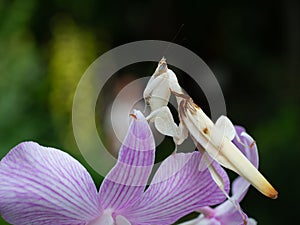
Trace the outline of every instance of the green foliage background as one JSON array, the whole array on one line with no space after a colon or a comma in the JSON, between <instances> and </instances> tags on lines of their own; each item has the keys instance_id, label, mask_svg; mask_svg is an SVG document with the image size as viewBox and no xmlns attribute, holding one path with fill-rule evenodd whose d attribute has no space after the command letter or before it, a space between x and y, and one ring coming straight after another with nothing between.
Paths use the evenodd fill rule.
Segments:
<instances>
[{"instance_id":1,"label":"green foliage background","mask_svg":"<svg viewBox=\"0 0 300 225\"><path fill-rule=\"evenodd\" d=\"M253 136L258 144L260 155L260 168L279 192L279 199L269 200L252 188L242 204L245 211L258 220L259 224L294 224L297 219L299 196L298 190L299 182L298 178L299 146L297 131L299 126L300 40L300 6L297 0L234 2L227 2L218 0L208 1L137 1L59 0L48 1L26 0L0 0L0 155L1 159L13 146L24 140L34 140L45 146L52 146L65 150L78 159L89 169L99 187L101 179L82 158L76 146L72 132L71 121L71 111L73 95L78 81L87 67L99 56L109 49L128 42L149 39L172 41L188 48L200 56L214 71L224 91L228 114L234 123L244 125ZM197 91L192 91L191 95L201 106L201 99L197 99ZM172 40L182 23L184 27L176 38ZM0 224L8 224L1 220ZM100 125L99 132L103 132Z\"/></svg>"}]
</instances>

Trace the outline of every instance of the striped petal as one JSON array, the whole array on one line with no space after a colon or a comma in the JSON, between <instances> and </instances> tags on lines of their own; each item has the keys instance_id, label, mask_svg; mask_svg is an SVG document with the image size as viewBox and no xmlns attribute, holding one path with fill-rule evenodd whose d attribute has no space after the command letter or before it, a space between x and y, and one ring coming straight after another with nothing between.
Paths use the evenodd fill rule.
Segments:
<instances>
[{"instance_id":1,"label":"striped petal","mask_svg":"<svg viewBox=\"0 0 300 225\"><path fill-rule=\"evenodd\" d=\"M226 202L222 204L215 209L211 209L210 207L205 207L201 209L202 214L197 218L187 222L182 223L179 225L244 225L245 223L242 217L241 216L240 212L235 209L231 202L227 201ZM243 213L244 217L247 221L247 215Z\"/></svg>"},{"instance_id":2,"label":"striped petal","mask_svg":"<svg viewBox=\"0 0 300 225\"><path fill-rule=\"evenodd\" d=\"M148 179L150 175L154 161L155 147L154 139L150 128L146 120L141 112L135 111L133 115L134 119L130 126L129 130L120 150L118 161L114 168L108 174L102 184L100 189L101 205L106 209L111 208L116 212L122 208L126 208L130 204L142 196Z\"/></svg>"},{"instance_id":3,"label":"striped petal","mask_svg":"<svg viewBox=\"0 0 300 225\"><path fill-rule=\"evenodd\" d=\"M258 155L258 151L257 146L255 142L252 137L248 134L246 132L244 128L239 126L235 126L238 138L234 138L233 142L239 149L248 159L257 169L258 167L259 162ZM232 185L232 198L234 198L237 202L241 202L244 197L246 194L250 185L251 184L242 177L237 177L234 181Z\"/></svg>"},{"instance_id":4,"label":"striped petal","mask_svg":"<svg viewBox=\"0 0 300 225\"><path fill-rule=\"evenodd\" d=\"M128 209L126 216L134 225L144 225L148 224L163 225L172 224L180 218L204 206L217 204L221 202L225 199L225 196L213 180L208 169L199 172L198 168L202 155L198 152L194 152L192 153L180 153L172 155L163 162L155 175L151 184L141 199ZM229 189L229 180L226 173L218 164L214 163L213 165L224 181L226 193Z\"/></svg>"},{"instance_id":5,"label":"striped petal","mask_svg":"<svg viewBox=\"0 0 300 225\"><path fill-rule=\"evenodd\" d=\"M84 167L76 160L66 153L56 149L43 147L33 142L25 142L18 145L14 148L1 160L0 169L0 178L1 182L0 191L0 212L3 218L12 224L29 224L36 225L40 224L53 225L82 224L96 217L100 213L99 198L97 191L92 179Z\"/></svg>"},{"instance_id":6,"label":"striped petal","mask_svg":"<svg viewBox=\"0 0 300 225\"><path fill-rule=\"evenodd\" d=\"M232 199L236 201L236 206L234 205L228 200L220 205L213 209L209 207L205 207L200 209L202 213L199 217L193 220L180 224L181 225L221 225L225 224L236 225L243 225L246 220L248 225L252 224L256 224L255 220L251 218L249 219L246 214L236 208L235 206L240 207L239 204L246 194L250 185L250 183L240 176L235 179L232 185ZM233 142L239 149L249 160L257 169L258 167L258 154L257 147L254 141L251 136L246 133L244 128L239 126L235 126L236 131L237 135L233 141Z\"/></svg>"},{"instance_id":7,"label":"striped petal","mask_svg":"<svg viewBox=\"0 0 300 225\"><path fill-rule=\"evenodd\" d=\"M235 126L235 127L239 140L236 138L233 139L233 142L238 148L249 160L257 169L258 167L259 161L258 157L258 153L257 146L255 143L254 139L244 130L246 129L240 126Z\"/></svg>"}]
</instances>

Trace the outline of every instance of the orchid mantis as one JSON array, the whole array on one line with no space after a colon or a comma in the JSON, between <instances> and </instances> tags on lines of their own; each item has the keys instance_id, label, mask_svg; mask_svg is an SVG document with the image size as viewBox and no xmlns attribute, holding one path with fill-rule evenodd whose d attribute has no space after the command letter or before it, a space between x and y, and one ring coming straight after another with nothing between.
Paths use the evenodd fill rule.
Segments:
<instances>
[{"instance_id":1,"label":"orchid mantis","mask_svg":"<svg viewBox=\"0 0 300 225\"><path fill-rule=\"evenodd\" d=\"M176 123L175 123L172 115L167 105L170 99L171 91L175 91L176 93L183 94L182 88L180 87L176 76L174 72L167 67L166 59L162 58L159 63L157 68L154 73L151 77L144 91L143 96L146 102L146 103L150 105L151 112L147 119L154 122L156 129L161 133L165 135L173 137L176 146L181 144L188 136L188 131L181 122L178 127ZM179 99L176 97L178 103Z\"/></svg>"},{"instance_id":2,"label":"orchid mantis","mask_svg":"<svg viewBox=\"0 0 300 225\"><path fill-rule=\"evenodd\" d=\"M247 180L258 190L263 194L273 199L277 198L278 193L264 177L239 150L232 142L236 134L233 124L226 116L221 116L214 124L211 120L193 101L189 96L184 93L177 80L175 73L167 67L166 59L164 57L159 63L157 68L147 84L143 95L145 100L150 106L151 112L147 119L154 122L156 129L163 134L173 137L175 144L179 145L190 135L194 142L198 150L207 153L203 162L199 164L199 169L208 168L213 178L222 190L222 180L220 180L217 173L209 166L212 159L215 160L223 166L235 172ZM167 105L171 94L174 94L177 100L180 123L177 126Z\"/></svg>"}]
</instances>

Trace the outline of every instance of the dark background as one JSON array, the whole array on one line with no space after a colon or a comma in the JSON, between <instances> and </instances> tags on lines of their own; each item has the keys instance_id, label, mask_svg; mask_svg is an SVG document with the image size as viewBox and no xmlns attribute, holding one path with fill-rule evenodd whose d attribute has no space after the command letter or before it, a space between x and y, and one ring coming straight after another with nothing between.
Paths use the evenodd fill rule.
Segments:
<instances>
[{"instance_id":1,"label":"dark background","mask_svg":"<svg viewBox=\"0 0 300 225\"><path fill-rule=\"evenodd\" d=\"M258 144L260 156L260 168L279 192L279 197L276 201L268 199L252 188L242 203L242 207L249 216L256 218L259 224L296 224L298 220L299 184L299 137L297 131L299 125L300 37L300 4L297 0L277 1L262 1L254 0L249 2L201 1L100 1L94 0L80 1L56 0L52 1L22 0L11 1L7 0L0 0L0 155L1 159L13 146L24 140L34 140L45 146L52 146L66 150L72 155L82 161L92 174L98 186L101 180L97 174L84 162L75 144L71 124L71 112L73 95L78 81L88 66L99 56L110 49L129 42L149 39L171 41L186 47L201 57L210 67L220 82L226 101L228 115L234 123L244 125ZM197 103L201 105L201 99L197 99L197 93L191 93ZM157 67L154 62L150 71Z\"/></svg>"}]
</instances>

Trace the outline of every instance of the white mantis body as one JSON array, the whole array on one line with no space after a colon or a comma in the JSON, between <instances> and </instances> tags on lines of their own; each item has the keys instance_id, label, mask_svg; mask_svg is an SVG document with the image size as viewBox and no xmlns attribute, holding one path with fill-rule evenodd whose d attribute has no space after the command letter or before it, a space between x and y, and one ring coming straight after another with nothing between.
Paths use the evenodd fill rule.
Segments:
<instances>
[{"instance_id":1,"label":"white mantis body","mask_svg":"<svg viewBox=\"0 0 300 225\"><path fill-rule=\"evenodd\" d=\"M151 77L144 91L143 96L146 102L150 105L151 114L146 118L154 121L155 126L159 132L165 135L173 137L173 139L176 145L180 145L188 136L188 130L181 123L177 126L169 109L167 105L170 99L171 91L175 91L177 93L183 94L181 87L180 87L175 74L172 70L168 69L167 64L165 58L163 58L159 63L157 68L154 73ZM176 97L178 102L180 100Z\"/></svg>"},{"instance_id":2,"label":"white mantis body","mask_svg":"<svg viewBox=\"0 0 300 225\"><path fill-rule=\"evenodd\" d=\"M208 168L213 178L223 191L223 182L210 164L210 161L213 159L223 166L235 172L247 180L258 190L263 194L273 199L277 198L278 193L264 177L239 150L232 142L236 134L234 126L226 116L221 116L214 124L206 114L202 111L200 107L196 105L190 97L184 94L173 71L167 68L166 61L164 57L160 62L156 70L150 79L144 92L144 98L151 108L151 113L146 119L153 120L158 131L165 135L173 137L175 144L179 145L186 139L189 133L194 141L198 150L204 152L204 163L199 165L199 169ZM172 92L175 95L178 103L180 121L179 126L177 126L167 105Z\"/></svg>"}]
</instances>

